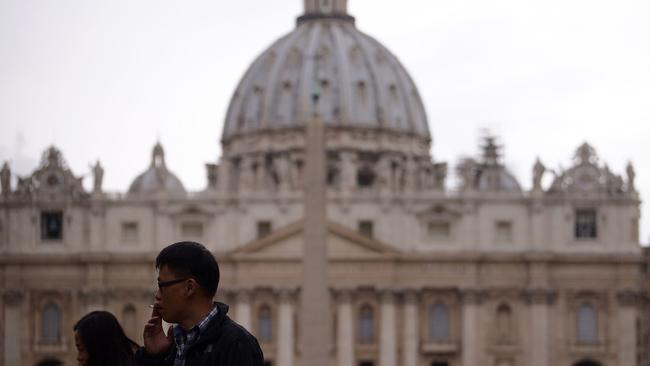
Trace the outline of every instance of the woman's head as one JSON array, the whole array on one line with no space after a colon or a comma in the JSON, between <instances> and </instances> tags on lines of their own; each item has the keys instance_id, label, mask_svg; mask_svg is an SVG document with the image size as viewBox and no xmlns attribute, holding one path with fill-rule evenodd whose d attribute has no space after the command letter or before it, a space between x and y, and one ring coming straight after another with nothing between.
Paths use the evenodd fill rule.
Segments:
<instances>
[{"instance_id":1,"label":"woman's head","mask_svg":"<svg viewBox=\"0 0 650 366\"><path fill-rule=\"evenodd\" d=\"M93 311L80 319L74 326L75 336L75 341L78 352L77 360L81 366L106 366L123 365L128 366L133 365L134 349L137 348L137 344L128 338L114 315L105 311Z\"/></svg>"}]
</instances>

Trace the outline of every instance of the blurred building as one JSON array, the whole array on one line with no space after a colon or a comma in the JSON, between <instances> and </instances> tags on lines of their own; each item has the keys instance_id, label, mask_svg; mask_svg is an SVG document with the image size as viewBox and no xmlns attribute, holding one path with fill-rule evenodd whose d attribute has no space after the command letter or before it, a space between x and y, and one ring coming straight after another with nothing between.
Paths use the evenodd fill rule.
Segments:
<instances>
[{"instance_id":1,"label":"blurred building","mask_svg":"<svg viewBox=\"0 0 650 366\"><path fill-rule=\"evenodd\" d=\"M1 357L4 365L73 365L75 354L72 326L83 314L94 309L108 309L118 316L130 336L141 342L141 328L149 317L156 277L153 261L160 248L179 240L200 241L211 249L221 264L222 277L217 299L231 304L231 315L257 335L270 366L310 365L301 356L298 332L303 245L303 175L305 163L305 125L317 117L326 125L327 172L327 235L332 318L331 364L342 366L461 366L638 365L647 361L647 313L644 309L643 257L639 243L639 197L634 186L634 169L629 165L624 178L608 169L588 143L578 146L569 169L550 173L539 160L533 168L532 190L525 191L505 166L497 140L486 136L477 158L463 160L456 169L460 187L449 189L447 163L435 161L430 154L432 140L423 104L415 84L397 58L374 39L358 30L344 0L305 0L305 14L298 18L295 30L275 42L254 61L235 91L224 124L221 159L207 166L208 187L200 192L188 192L166 164L162 145L154 146L150 165L123 194L106 193L102 188L103 167L94 166L94 189L88 193L56 147L47 148L38 169L12 187L10 166L3 167L0 205ZM543 178L553 173L551 185Z\"/></svg>"}]
</instances>

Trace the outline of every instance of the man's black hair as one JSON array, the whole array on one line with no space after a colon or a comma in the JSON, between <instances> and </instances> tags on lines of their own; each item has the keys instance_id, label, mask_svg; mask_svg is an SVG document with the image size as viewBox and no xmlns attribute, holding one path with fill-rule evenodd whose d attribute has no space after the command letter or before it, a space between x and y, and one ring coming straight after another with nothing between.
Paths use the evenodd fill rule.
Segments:
<instances>
[{"instance_id":1,"label":"man's black hair","mask_svg":"<svg viewBox=\"0 0 650 366\"><path fill-rule=\"evenodd\" d=\"M159 269L166 265L176 276L183 277L189 277L195 280L208 296L214 297L218 287L220 274L218 265L212 253L201 244L194 242L184 241L172 244L164 248L158 255L156 259L156 268Z\"/></svg>"}]
</instances>

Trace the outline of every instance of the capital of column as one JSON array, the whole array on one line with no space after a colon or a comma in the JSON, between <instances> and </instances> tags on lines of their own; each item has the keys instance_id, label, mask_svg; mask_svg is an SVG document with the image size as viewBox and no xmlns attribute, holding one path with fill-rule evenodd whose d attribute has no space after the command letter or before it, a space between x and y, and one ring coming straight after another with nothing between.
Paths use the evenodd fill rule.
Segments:
<instances>
[{"instance_id":1,"label":"capital of column","mask_svg":"<svg viewBox=\"0 0 650 366\"><path fill-rule=\"evenodd\" d=\"M403 296L405 303L411 304L413 303L417 303L419 298L419 291L416 289L412 288L408 288L403 290Z\"/></svg>"},{"instance_id":2,"label":"capital of column","mask_svg":"<svg viewBox=\"0 0 650 366\"><path fill-rule=\"evenodd\" d=\"M397 295L400 292L399 289L394 288L390 287L385 287L387 288L381 288L378 290L381 303L385 303L394 302Z\"/></svg>"},{"instance_id":3,"label":"capital of column","mask_svg":"<svg viewBox=\"0 0 650 366\"><path fill-rule=\"evenodd\" d=\"M109 296L109 292L105 290L101 289L93 288L84 288L79 291L79 296L81 300L88 304L100 304L104 302Z\"/></svg>"},{"instance_id":4,"label":"capital of column","mask_svg":"<svg viewBox=\"0 0 650 366\"><path fill-rule=\"evenodd\" d=\"M11 306L15 306L21 304L25 297L24 291L19 289L8 289L3 292L2 297L3 295L3 302L7 305Z\"/></svg>"},{"instance_id":5,"label":"capital of column","mask_svg":"<svg viewBox=\"0 0 650 366\"><path fill-rule=\"evenodd\" d=\"M339 288L332 288L332 294L336 301L340 303L350 303L352 299L354 290L353 288L343 287Z\"/></svg>"},{"instance_id":6,"label":"capital of column","mask_svg":"<svg viewBox=\"0 0 650 366\"><path fill-rule=\"evenodd\" d=\"M248 288L240 288L235 291L235 297L237 302L240 303L249 303L251 300L252 294L252 290Z\"/></svg>"},{"instance_id":7,"label":"capital of column","mask_svg":"<svg viewBox=\"0 0 650 366\"><path fill-rule=\"evenodd\" d=\"M485 290L477 289L471 289L462 289L460 292L460 296L462 304L467 305L480 305L484 300L486 296Z\"/></svg>"},{"instance_id":8,"label":"capital of column","mask_svg":"<svg viewBox=\"0 0 650 366\"><path fill-rule=\"evenodd\" d=\"M642 298L642 294L638 291L631 289L624 289L617 292L617 297L618 303L622 306L631 307L635 306L639 303Z\"/></svg>"},{"instance_id":9,"label":"capital of column","mask_svg":"<svg viewBox=\"0 0 650 366\"><path fill-rule=\"evenodd\" d=\"M220 286L217 291L217 297L227 299L235 297L237 293L236 289L235 289L231 287L222 287Z\"/></svg>"},{"instance_id":10,"label":"capital of column","mask_svg":"<svg viewBox=\"0 0 650 366\"><path fill-rule=\"evenodd\" d=\"M524 290L523 295L528 304L535 305L552 305L556 298L556 291L550 289L542 288L532 288Z\"/></svg>"},{"instance_id":11,"label":"capital of column","mask_svg":"<svg viewBox=\"0 0 650 366\"><path fill-rule=\"evenodd\" d=\"M275 289L275 293L276 293L280 302L290 302L296 297L298 293L298 289L295 287L280 287Z\"/></svg>"}]
</instances>

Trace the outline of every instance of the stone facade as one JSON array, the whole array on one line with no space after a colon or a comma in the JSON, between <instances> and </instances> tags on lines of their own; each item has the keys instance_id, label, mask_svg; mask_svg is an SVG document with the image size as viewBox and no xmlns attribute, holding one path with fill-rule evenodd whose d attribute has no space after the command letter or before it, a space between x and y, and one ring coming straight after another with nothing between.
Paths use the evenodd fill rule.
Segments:
<instances>
[{"instance_id":1,"label":"stone facade","mask_svg":"<svg viewBox=\"0 0 650 366\"><path fill-rule=\"evenodd\" d=\"M303 314L304 242L317 231L307 229L305 207L307 147L305 125L315 116L324 122L325 217L318 239L326 245L329 305L323 316L332 325L326 355L332 364L343 366L459 366L640 365L648 362L647 280L642 270L647 266L639 244L639 197L634 185L635 171L630 165L624 178L610 171L589 144L578 146L570 169L554 173L551 185L542 184L548 171L539 160L533 167L532 189L526 192L504 165L496 139L487 138L478 157L458 163L459 188L449 189L447 164L430 158L431 140L418 92L396 58L369 38L358 35L345 1L307 1L296 31L263 54L275 56L273 63L255 62L234 95L223 136L223 156L207 167L208 186L201 192L186 192L180 180L165 164L162 144L153 148L151 165L124 194L106 193L101 186L105 168L97 161L92 192L86 192L55 146L47 149L36 172L11 186L11 169L6 163L1 171L0 232L1 333L0 356L4 365L75 365L72 326L85 312L104 308L117 315L129 335L141 343L141 332L150 312L156 276L153 260L162 247L179 240L200 241L213 251L221 266L221 284L216 298L229 304L231 316L257 335L269 363L282 366L310 365L303 356ZM367 114L352 109L357 99L340 97L363 89L355 76L363 74L371 106ZM336 55L306 66L292 56L317 50ZM313 82L336 92L329 97L308 87ZM375 60L355 67L355 57ZM293 78L293 84L282 83L282 75ZM318 36L327 47L319 49ZM359 66L364 73L348 71Z\"/></svg>"}]
</instances>

